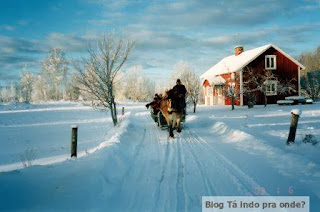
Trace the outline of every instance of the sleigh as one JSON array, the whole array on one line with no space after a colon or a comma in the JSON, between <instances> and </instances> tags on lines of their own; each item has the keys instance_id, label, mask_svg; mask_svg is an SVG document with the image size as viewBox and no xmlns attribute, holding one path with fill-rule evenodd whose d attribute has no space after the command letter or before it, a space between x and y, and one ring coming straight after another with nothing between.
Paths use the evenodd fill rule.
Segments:
<instances>
[{"instance_id":1,"label":"sleigh","mask_svg":"<svg viewBox=\"0 0 320 212\"><path fill-rule=\"evenodd\" d=\"M165 119L165 118L161 112L162 111L154 111L153 107L152 109L151 107L150 111L152 119L155 121L160 128L165 127L167 127L167 123ZM185 115L183 115L181 121L181 123L184 123L185 121Z\"/></svg>"}]
</instances>

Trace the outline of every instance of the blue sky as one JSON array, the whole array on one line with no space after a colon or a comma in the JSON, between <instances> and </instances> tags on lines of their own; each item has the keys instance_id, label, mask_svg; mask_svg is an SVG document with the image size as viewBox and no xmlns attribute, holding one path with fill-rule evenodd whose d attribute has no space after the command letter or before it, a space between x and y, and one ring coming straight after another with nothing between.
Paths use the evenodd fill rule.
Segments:
<instances>
[{"instance_id":1,"label":"blue sky","mask_svg":"<svg viewBox=\"0 0 320 212\"><path fill-rule=\"evenodd\" d=\"M271 0L267 1L253 0L242 1L238 0L219 1L207 0L185 0L181 1L165 0L44 0L2 0L0 10L0 83L4 85L18 80L23 66L27 65L31 72L39 72L41 68L41 62L47 54L50 48L60 48L65 51L68 59L85 56L88 45L104 34L112 31L123 36L136 40L137 44L127 65L142 65L144 73L152 78L156 77L163 80L167 79L175 65L181 60L191 63L197 73L201 74L224 57L232 54L234 46L241 44L246 50L270 43L277 45L292 56L296 56L305 51L311 51L320 45L320 0Z\"/></svg>"}]
</instances>

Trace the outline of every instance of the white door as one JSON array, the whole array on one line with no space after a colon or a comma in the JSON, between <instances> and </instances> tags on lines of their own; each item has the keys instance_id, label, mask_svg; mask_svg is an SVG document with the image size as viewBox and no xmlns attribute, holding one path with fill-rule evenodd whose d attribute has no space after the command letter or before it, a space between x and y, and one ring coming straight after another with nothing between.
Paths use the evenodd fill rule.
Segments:
<instances>
[{"instance_id":1,"label":"white door","mask_svg":"<svg viewBox=\"0 0 320 212\"><path fill-rule=\"evenodd\" d=\"M217 93L217 104L220 105L224 105L225 103L224 99L223 88L222 86L217 86L217 91L216 89Z\"/></svg>"},{"instance_id":2,"label":"white door","mask_svg":"<svg viewBox=\"0 0 320 212\"><path fill-rule=\"evenodd\" d=\"M213 88L209 86L207 86L206 89L207 89L206 96L206 105L213 105Z\"/></svg>"}]
</instances>

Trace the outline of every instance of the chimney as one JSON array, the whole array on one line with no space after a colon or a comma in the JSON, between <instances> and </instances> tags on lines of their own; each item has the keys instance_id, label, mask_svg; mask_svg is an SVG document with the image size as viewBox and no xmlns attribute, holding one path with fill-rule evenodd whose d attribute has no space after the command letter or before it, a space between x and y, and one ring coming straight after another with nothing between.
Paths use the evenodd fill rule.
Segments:
<instances>
[{"instance_id":1,"label":"chimney","mask_svg":"<svg viewBox=\"0 0 320 212\"><path fill-rule=\"evenodd\" d=\"M243 46L236 46L234 49L234 55L236 56L242 53L244 50Z\"/></svg>"}]
</instances>

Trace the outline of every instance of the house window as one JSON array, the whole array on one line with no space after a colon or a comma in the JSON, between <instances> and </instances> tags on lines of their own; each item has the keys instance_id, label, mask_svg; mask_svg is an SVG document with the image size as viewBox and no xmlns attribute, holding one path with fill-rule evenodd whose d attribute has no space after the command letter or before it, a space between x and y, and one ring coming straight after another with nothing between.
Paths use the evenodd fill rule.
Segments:
<instances>
[{"instance_id":1,"label":"house window","mask_svg":"<svg viewBox=\"0 0 320 212\"><path fill-rule=\"evenodd\" d=\"M268 96L277 95L277 80L268 80L264 82L266 90L266 95Z\"/></svg>"},{"instance_id":2,"label":"house window","mask_svg":"<svg viewBox=\"0 0 320 212\"><path fill-rule=\"evenodd\" d=\"M265 69L276 69L276 55L266 55L265 58Z\"/></svg>"}]
</instances>

